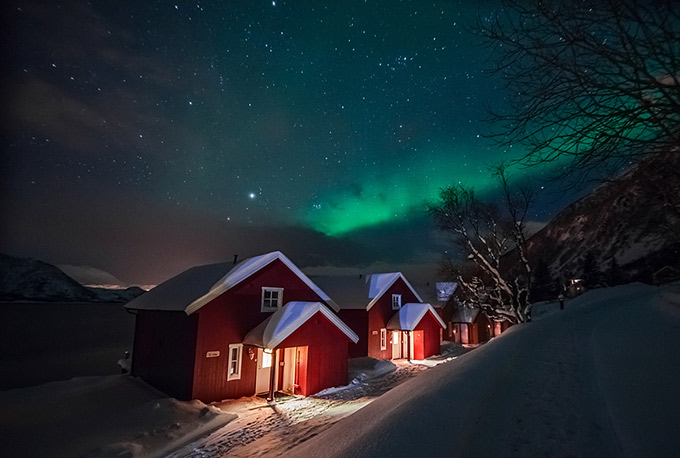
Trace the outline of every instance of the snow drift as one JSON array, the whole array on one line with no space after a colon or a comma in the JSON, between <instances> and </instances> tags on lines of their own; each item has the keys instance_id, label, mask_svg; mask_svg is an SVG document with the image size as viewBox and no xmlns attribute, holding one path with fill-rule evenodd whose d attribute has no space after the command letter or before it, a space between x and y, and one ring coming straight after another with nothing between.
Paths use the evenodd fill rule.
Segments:
<instances>
[{"instance_id":1,"label":"snow drift","mask_svg":"<svg viewBox=\"0 0 680 458\"><path fill-rule=\"evenodd\" d=\"M481 457L524 456L576 457L675 456L680 447L679 424L676 408L680 403L677 381L680 376L680 359L673 357L680 349L680 316L676 285L660 289L640 283L586 293L565 310L531 323L516 326L475 351L432 369L392 390L356 413L340 421L328 430L293 449L286 455L295 457L470 456Z\"/></svg>"}]
</instances>

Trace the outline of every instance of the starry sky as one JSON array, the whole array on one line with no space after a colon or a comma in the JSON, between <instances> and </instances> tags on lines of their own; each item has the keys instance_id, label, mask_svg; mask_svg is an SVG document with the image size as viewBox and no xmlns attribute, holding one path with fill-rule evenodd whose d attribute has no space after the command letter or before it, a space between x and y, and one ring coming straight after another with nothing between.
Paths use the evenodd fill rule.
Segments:
<instances>
[{"instance_id":1,"label":"starry sky","mask_svg":"<svg viewBox=\"0 0 680 458\"><path fill-rule=\"evenodd\" d=\"M424 202L449 183L462 182L492 194L495 190L486 167L506 155L485 138L484 104L503 104L505 97L498 80L485 74L487 51L471 31L477 18L487 16L498 6L496 1L257 1L11 1L4 5L2 206L1 251L12 255L33 257L57 264L91 265L108 271L127 283L156 283L192 265L241 258L279 249L309 271L434 268L444 249L425 213ZM566 200L543 196L532 214L532 223L541 224ZM517 176L528 183L535 171L521 171Z\"/></svg>"}]
</instances>

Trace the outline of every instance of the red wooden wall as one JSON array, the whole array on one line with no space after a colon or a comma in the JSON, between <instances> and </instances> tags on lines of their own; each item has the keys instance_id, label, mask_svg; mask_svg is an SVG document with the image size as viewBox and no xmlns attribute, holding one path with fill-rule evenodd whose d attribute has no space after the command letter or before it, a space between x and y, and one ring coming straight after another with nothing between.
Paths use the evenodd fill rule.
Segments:
<instances>
[{"instance_id":1,"label":"red wooden wall","mask_svg":"<svg viewBox=\"0 0 680 458\"><path fill-rule=\"evenodd\" d=\"M424 359L431 356L440 354L440 333L441 325L432 314L432 313L428 311L414 330L423 332L423 337L422 354L419 355L417 350L414 347L414 359Z\"/></svg>"},{"instance_id":2,"label":"red wooden wall","mask_svg":"<svg viewBox=\"0 0 680 458\"><path fill-rule=\"evenodd\" d=\"M348 381L348 352L349 338L322 314L318 312L280 344L277 348L308 346L307 363L307 376L305 381L300 380L300 393L306 396L316 393L326 388L337 386L346 385Z\"/></svg>"},{"instance_id":3,"label":"red wooden wall","mask_svg":"<svg viewBox=\"0 0 680 458\"><path fill-rule=\"evenodd\" d=\"M228 351L229 345L241 343L246 334L273 313L260 311L262 287L284 287L283 303L294 301L324 301L280 260L276 260L189 316L182 312L137 310L132 372L168 394L183 400L200 399L205 402L252 395L255 391L256 362L247 345L243 348L240 380L227 381ZM345 348L344 374L346 379L347 365L347 349ZM218 357L206 357L207 352L220 352ZM344 347L348 339L343 333L340 346ZM256 356L258 352L254 348L252 353Z\"/></svg>"},{"instance_id":4,"label":"red wooden wall","mask_svg":"<svg viewBox=\"0 0 680 458\"><path fill-rule=\"evenodd\" d=\"M244 346L242 362L242 371L240 380L227 381L228 345L242 342L246 334L269 316L272 312L261 313L261 301L262 287L284 287L283 303L294 301L322 301L320 297L278 259L271 263L244 281L204 306L198 311L199 319L193 397L206 402L251 395L255 394L256 360L249 357L248 347ZM220 351L220 356L216 358L205 358L207 351Z\"/></svg>"},{"instance_id":5,"label":"red wooden wall","mask_svg":"<svg viewBox=\"0 0 680 458\"><path fill-rule=\"evenodd\" d=\"M355 332L359 338L357 343L350 342L349 347L349 357L352 358L360 357L368 355L368 312L364 309L341 309L338 313L339 318Z\"/></svg>"},{"instance_id":6,"label":"red wooden wall","mask_svg":"<svg viewBox=\"0 0 680 458\"><path fill-rule=\"evenodd\" d=\"M184 400L191 399L196 336L198 320L194 317L187 317L184 312L138 310L136 314L136 320L132 367L131 371L132 375L143 379L168 395Z\"/></svg>"},{"instance_id":7,"label":"red wooden wall","mask_svg":"<svg viewBox=\"0 0 680 458\"><path fill-rule=\"evenodd\" d=\"M392 309L392 294L402 294L402 305L411 302L417 302L419 301L400 277L389 289L373 306L368 312L368 328L365 334L358 334L361 339L366 337L367 343L367 354L362 356L367 356L378 359L392 359L392 348L388 334L388 342L386 350L380 350L380 328L386 328L387 323L397 311ZM378 331L374 335L374 331Z\"/></svg>"}]
</instances>

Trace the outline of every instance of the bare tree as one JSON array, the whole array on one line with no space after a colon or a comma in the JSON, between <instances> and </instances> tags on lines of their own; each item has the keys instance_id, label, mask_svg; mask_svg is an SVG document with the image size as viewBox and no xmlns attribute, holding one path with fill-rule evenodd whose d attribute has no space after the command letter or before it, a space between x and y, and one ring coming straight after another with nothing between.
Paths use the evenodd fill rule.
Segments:
<instances>
[{"instance_id":1,"label":"bare tree","mask_svg":"<svg viewBox=\"0 0 680 458\"><path fill-rule=\"evenodd\" d=\"M439 200L428 203L428 212L434 219L439 230L448 235L453 243L461 248L467 260L459 265L448 262L448 270L458 280L466 306L483 310L489 318L498 321L523 322L530 319L529 292L531 288L531 269L526 256L526 241L524 233L525 220L531 201L531 194L527 189L511 190L508 180L506 165L501 165L493 171L501 186L503 203L499 205L480 201L473 188L460 185L453 185L440 190ZM514 266L501 266L501 257L514 249Z\"/></svg>"},{"instance_id":2,"label":"bare tree","mask_svg":"<svg viewBox=\"0 0 680 458\"><path fill-rule=\"evenodd\" d=\"M509 95L507 111L491 111L492 137L504 147L522 151L520 161L530 165L561 161L562 170L588 172L605 164L616 166L655 151L668 152L680 137L680 2L669 0L646 1L638 0L566 0L555 2L540 0L503 0L502 6L494 16L479 19L479 25L482 36L491 49L492 73L501 77Z\"/></svg>"}]
</instances>

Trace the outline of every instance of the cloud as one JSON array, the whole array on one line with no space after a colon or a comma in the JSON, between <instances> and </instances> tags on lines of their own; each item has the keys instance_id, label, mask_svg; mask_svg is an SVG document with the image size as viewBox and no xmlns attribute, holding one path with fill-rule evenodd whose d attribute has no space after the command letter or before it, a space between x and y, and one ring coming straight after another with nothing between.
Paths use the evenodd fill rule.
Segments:
<instances>
[{"instance_id":1,"label":"cloud","mask_svg":"<svg viewBox=\"0 0 680 458\"><path fill-rule=\"evenodd\" d=\"M124 282L135 284L156 284L192 266L232 260L235 254L240 259L279 249L301 267L329 263L340 265L355 263L366 263L378 258L377 252L363 241L345 238L331 238L311 229L293 225L283 226L262 222L257 225L237 224L197 210L180 207L153 205L143 199L114 195L94 200L85 195L46 194L39 198L19 198L2 202L3 223L0 232L0 251L17 256L28 256L56 264L88 265L107 271Z\"/></svg>"}]
</instances>

